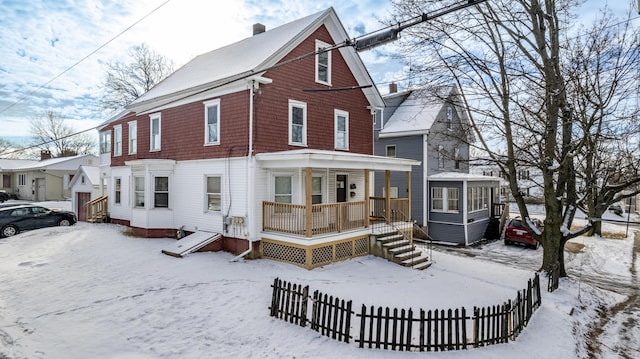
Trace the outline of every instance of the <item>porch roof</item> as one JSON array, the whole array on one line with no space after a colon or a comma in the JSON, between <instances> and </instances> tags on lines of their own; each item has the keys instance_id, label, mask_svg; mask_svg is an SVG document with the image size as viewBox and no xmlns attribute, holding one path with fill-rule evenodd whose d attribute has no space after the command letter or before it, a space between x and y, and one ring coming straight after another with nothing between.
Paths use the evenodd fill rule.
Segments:
<instances>
[{"instance_id":1,"label":"porch roof","mask_svg":"<svg viewBox=\"0 0 640 359\"><path fill-rule=\"evenodd\" d=\"M303 168L307 167L320 168L358 169L401 171L411 171L412 166L416 166L420 165L420 161L400 158L359 154L345 152L307 149L266 153L262 153L255 156L260 166L264 168Z\"/></svg>"}]
</instances>

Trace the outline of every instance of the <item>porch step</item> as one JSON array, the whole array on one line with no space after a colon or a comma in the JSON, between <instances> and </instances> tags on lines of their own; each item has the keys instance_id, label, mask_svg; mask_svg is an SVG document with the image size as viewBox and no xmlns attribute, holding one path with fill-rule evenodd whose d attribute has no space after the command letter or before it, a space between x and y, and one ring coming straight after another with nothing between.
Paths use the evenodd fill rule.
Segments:
<instances>
[{"instance_id":1,"label":"porch step","mask_svg":"<svg viewBox=\"0 0 640 359\"><path fill-rule=\"evenodd\" d=\"M382 235L377 237L377 240L384 244L386 243L393 242L400 240L401 240L405 237L403 235L396 232L397 233L393 233Z\"/></svg>"},{"instance_id":2,"label":"porch step","mask_svg":"<svg viewBox=\"0 0 640 359\"><path fill-rule=\"evenodd\" d=\"M383 247L386 248L391 249L389 250L399 247L403 247L409 245L410 245L410 241L405 239L401 239L395 241L383 243Z\"/></svg>"},{"instance_id":3,"label":"porch step","mask_svg":"<svg viewBox=\"0 0 640 359\"><path fill-rule=\"evenodd\" d=\"M395 255L393 256L398 255L404 253L413 251L415 248L415 246L411 245L405 245L407 246L402 246L389 249L388 251L393 254Z\"/></svg>"},{"instance_id":4,"label":"porch step","mask_svg":"<svg viewBox=\"0 0 640 359\"><path fill-rule=\"evenodd\" d=\"M422 251L414 248L413 250L401 253L395 254L395 258L402 261L409 259L418 257L422 255Z\"/></svg>"},{"instance_id":5,"label":"porch step","mask_svg":"<svg viewBox=\"0 0 640 359\"><path fill-rule=\"evenodd\" d=\"M417 264L415 264L410 268L418 270L423 270L429 268L432 264L433 263L429 260L425 261Z\"/></svg>"}]
</instances>

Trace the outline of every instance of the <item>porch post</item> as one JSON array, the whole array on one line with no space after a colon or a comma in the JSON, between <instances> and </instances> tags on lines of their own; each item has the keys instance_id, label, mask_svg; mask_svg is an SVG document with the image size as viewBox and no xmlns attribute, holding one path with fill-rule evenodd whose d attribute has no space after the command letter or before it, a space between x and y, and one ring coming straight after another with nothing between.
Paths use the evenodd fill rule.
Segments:
<instances>
[{"instance_id":1,"label":"porch post","mask_svg":"<svg viewBox=\"0 0 640 359\"><path fill-rule=\"evenodd\" d=\"M407 220L411 220L411 175L411 171L406 171L406 178L407 196L407 200L408 206L406 215L408 216Z\"/></svg>"},{"instance_id":2,"label":"porch post","mask_svg":"<svg viewBox=\"0 0 640 359\"><path fill-rule=\"evenodd\" d=\"M306 167L305 190L305 198L306 220L306 231L305 235L308 239L312 237L312 227L313 223L312 212L312 167Z\"/></svg>"},{"instance_id":3,"label":"porch post","mask_svg":"<svg viewBox=\"0 0 640 359\"><path fill-rule=\"evenodd\" d=\"M391 223L391 219L390 218L391 214L390 195L390 170L385 170L385 213L386 223Z\"/></svg>"},{"instance_id":4,"label":"porch post","mask_svg":"<svg viewBox=\"0 0 640 359\"><path fill-rule=\"evenodd\" d=\"M365 209L365 228L369 228L370 204L370 199L369 182L370 170L365 168L364 173L364 187Z\"/></svg>"}]
</instances>

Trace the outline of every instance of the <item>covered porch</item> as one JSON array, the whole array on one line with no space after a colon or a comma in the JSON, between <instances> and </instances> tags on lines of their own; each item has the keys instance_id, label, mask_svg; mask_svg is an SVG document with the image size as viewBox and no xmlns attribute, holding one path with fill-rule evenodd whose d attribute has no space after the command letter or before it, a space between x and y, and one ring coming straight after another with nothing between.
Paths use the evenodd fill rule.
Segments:
<instances>
[{"instance_id":1,"label":"covered porch","mask_svg":"<svg viewBox=\"0 0 640 359\"><path fill-rule=\"evenodd\" d=\"M390 198L390 172L400 171L405 173L410 189L411 167L420 163L414 160L330 151L298 150L275 153L260 154L256 156L258 166L266 171L268 194L261 204L261 255L266 258L293 263L310 269L322 265L336 261L369 254L370 221L394 221L400 212L410 219L410 191L402 198ZM386 175L386 197L372 197L373 182L373 171L384 171ZM286 184L280 189L278 180Z\"/></svg>"}]
</instances>

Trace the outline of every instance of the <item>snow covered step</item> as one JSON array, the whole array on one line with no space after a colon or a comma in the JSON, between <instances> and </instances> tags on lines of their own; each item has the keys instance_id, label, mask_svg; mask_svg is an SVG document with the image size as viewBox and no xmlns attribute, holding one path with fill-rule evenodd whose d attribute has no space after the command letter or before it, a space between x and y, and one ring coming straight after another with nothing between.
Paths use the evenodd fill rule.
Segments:
<instances>
[{"instance_id":1,"label":"snow covered step","mask_svg":"<svg viewBox=\"0 0 640 359\"><path fill-rule=\"evenodd\" d=\"M423 252L421 250L415 249L414 250L396 254L395 257L396 258L401 260L405 260L405 259L417 257L421 256Z\"/></svg>"},{"instance_id":2,"label":"snow covered step","mask_svg":"<svg viewBox=\"0 0 640 359\"><path fill-rule=\"evenodd\" d=\"M430 261L426 261L415 265L410 268L418 270L423 270L429 268L432 264L432 262Z\"/></svg>"},{"instance_id":3,"label":"snow covered step","mask_svg":"<svg viewBox=\"0 0 640 359\"><path fill-rule=\"evenodd\" d=\"M405 237L401 234L396 234L391 234L377 237L377 240L384 243L389 242L396 241L400 239L402 239Z\"/></svg>"},{"instance_id":4,"label":"snow covered step","mask_svg":"<svg viewBox=\"0 0 640 359\"><path fill-rule=\"evenodd\" d=\"M429 261L429 257L425 255L420 255L422 256L410 258L405 260L401 262L402 264L407 266L410 265L416 265L424 262Z\"/></svg>"},{"instance_id":5,"label":"snow covered step","mask_svg":"<svg viewBox=\"0 0 640 359\"><path fill-rule=\"evenodd\" d=\"M390 252L394 254L405 253L403 252L412 251L415 247L412 245L409 245L405 246L397 247L389 249L389 253Z\"/></svg>"},{"instance_id":6,"label":"snow covered step","mask_svg":"<svg viewBox=\"0 0 640 359\"><path fill-rule=\"evenodd\" d=\"M392 242L383 243L383 247L389 248L391 250L395 249L394 248L406 246L410 244L410 241L405 239L401 239L403 240L400 240Z\"/></svg>"}]
</instances>

